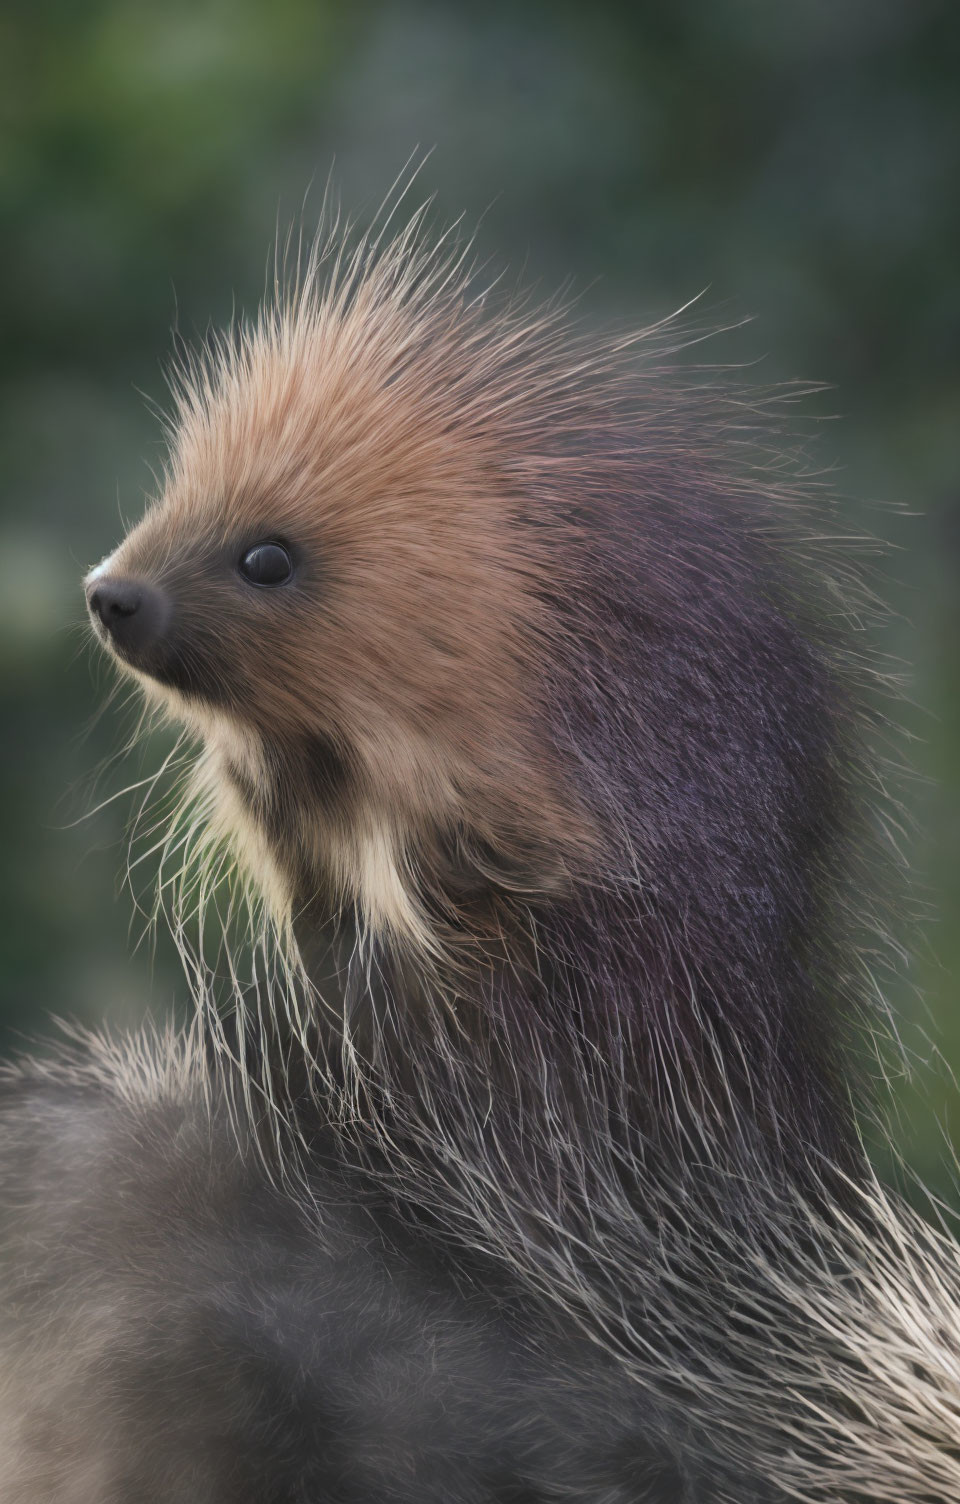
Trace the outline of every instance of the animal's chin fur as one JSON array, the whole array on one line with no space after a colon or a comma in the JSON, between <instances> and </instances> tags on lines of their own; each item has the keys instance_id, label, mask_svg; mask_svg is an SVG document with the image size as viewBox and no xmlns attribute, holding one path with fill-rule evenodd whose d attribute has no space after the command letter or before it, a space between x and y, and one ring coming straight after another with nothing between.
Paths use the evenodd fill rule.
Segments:
<instances>
[{"instance_id":1,"label":"animal's chin fur","mask_svg":"<svg viewBox=\"0 0 960 1504\"><path fill-rule=\"evenodd\" d=\"M251 805L249 791L253 789L265 806L273 789L269 752L258 732L228 712L199 703L124 664L141 685L148 703L158 707L173 724L183 726L200 747L186 794L185 806L201 811L203 827L199 837L208 850L225 847L274 937L281 937L290 969L299 969L292 926L296 908L325 905L328 919L336 922L346 910L356 914L358 938L366 950L390 946L428 965L439 957L443 949L414 892L404 834L383 815L361 808L344 818L324 819L320 812L303 810L298 833L301 860L297 878L286 868ZM200 849L198 860L208 860ZM255 937L262 946L266 936Z\"/></svg>"}]
</instances>

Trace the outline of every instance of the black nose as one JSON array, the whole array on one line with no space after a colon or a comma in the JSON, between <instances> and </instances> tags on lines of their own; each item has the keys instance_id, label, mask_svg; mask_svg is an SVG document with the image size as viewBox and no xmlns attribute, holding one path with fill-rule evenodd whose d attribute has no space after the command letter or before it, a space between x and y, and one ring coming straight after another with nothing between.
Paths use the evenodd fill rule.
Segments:
<instances>
[{"instance_id":1,"label":"black nose","mask_svg":"<svg viewBox=\"0 0 960 1504\"><path fill-rule=\"evenodd\" d=\"M115 647L123 656L137 659L150 652L164 636L170 617L170 602L162 590L141 580L123 579L106 577L93 582L87 589L87 602L90 612L103 626Z\"/></svg>"}]
</instances>

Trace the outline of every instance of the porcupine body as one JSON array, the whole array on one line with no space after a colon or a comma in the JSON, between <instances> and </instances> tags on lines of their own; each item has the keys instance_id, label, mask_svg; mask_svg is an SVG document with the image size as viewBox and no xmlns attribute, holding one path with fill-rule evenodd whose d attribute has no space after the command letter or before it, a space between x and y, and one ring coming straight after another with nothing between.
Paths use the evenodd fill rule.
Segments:
<instances>
[{"instance_id":1,"label":"porcupine body","mask_svg":"<svg viewBox=\"0 0 960 1504\"><path fill-rule=\"evenodd\" d=\"M374 1191L395 1232L494 1299L501 1331L520 1332L525 1299L536 1309L533 1346L564 1365L564 1324L600 1354L570 1360L609 1399L613 1372L624 1381L612 1411L695 1473L699 1446L711 1456L691 1497L748 1497L749 1476L825 1499L879 1496L884 1466L868 1456L886 1429L901 1438L899 1499L929 1497L932 1463L907 1461L913 1414L861 1416L853 1394L867 1355L836 1334L898 1330L887 1286L871 1286L869 1228L911 1224L870 1182L849 1121L843 1037L855 1000L833 922L855 722L805 570L777 542L791 518L790 486L742 459L755 422L747 399L722 400L664 370L654 335L647 358L570 333L562 314L490 307L472 292L459 251L425 246L416 220L391 243L329 241L258 320L181 372L166 490L124 543L87 581L92 616L117 658L203 742L185 828L209 830L208 864L222 843L262 896L296 996L240 1023L230 1102L262 1103L293 1180L327 1172ZM902 1284L949 1263L949 1250L913 1236L891 1255ZM801 1292L815 1288L849 1320L818 1327ZM828 1423L814 1421L842 1372L846 1388ZM833 1452L854 1422L864 1428L849 1457ZM949 1478L950 1427L931 1453ZM930 1392L951 1394L948 1353ZM682 1468L655 1487L680 1498ZM629 1498L649 1487L634 1458Z\"/></svg>"}]
</instances>

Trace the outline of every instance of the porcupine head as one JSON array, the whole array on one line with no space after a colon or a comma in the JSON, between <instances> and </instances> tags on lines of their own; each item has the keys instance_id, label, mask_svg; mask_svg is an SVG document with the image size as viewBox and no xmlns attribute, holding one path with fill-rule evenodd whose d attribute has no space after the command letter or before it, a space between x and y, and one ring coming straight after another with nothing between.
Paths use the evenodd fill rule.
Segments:
<instances>
[{"instance_id":1,"label":"porcupine head","mask_svg":"<svg viewBox=\"0 0 960 1504\"><path fill-rule=\"evenodd\" d=\"M561 310L483 292L461 246L429 237L419 214L395 237L354 241L333 230L252 320L178 364L163 489L122 543L85 581L93 627L121 667L200 742L192 790L204 826L260 895L273 926L303 943L336 930L380 978L398 970L539 1042L553 1034L660 1069L665 1055L707 1075L697 1031L729 1030L741 1068L756 1084L795 1070L825 1029L812 997L811 937L830 866L836 804L837 716L824 656L800 626L756 516L762 485L727 462L727 418L700 391L664 372L663 332L617 341L584 335Z\"/></svg>"}]
</instances>

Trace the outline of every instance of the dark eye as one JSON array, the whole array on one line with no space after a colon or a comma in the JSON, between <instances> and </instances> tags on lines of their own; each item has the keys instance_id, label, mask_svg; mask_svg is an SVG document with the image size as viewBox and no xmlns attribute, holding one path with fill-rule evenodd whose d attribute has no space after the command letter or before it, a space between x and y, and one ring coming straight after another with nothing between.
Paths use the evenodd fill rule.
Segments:
<instances>
[{"instance_id":1,"label":"dark eye","mask_svg":"<svg viewBox=\"0 0 960 1504\"><path fill-rule=\"evenodd\" d=\"M286 583L292 576L293 566L290 554L284 546L276 542L264 542L251 547L242 557L239 564L240 573L251 583L260 586L277 586Z\"/></svg>"}]
</instances>

